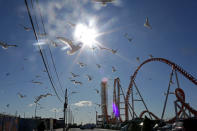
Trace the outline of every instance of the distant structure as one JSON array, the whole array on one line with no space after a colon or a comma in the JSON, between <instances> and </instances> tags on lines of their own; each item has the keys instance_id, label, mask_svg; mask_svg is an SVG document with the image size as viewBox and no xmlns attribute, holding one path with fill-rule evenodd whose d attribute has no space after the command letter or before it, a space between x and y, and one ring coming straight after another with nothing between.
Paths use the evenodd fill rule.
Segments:
<instances>
[{"instance_id":1,"label":"distant structure","mask_svg":"<svg viewBox=\"0 0 197 131\"><path fill-rule=\"evenodd\" d=\"M107 80L103 80L101 83L101 104L102 118L103 124L108 122L108 114L107 110L108 104L107 89Z\"/></svg>"}]
</instances>

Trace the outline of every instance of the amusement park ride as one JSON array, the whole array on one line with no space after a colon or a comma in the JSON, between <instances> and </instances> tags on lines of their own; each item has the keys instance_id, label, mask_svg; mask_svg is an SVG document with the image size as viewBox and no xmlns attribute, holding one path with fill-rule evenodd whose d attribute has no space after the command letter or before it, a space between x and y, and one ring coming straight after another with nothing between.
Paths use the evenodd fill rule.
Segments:
<instances>
[{"instance_id":1,"label":"amusement park ride","mask_svg":"<svg viewBox=\"0 0 197 131\"><path fill-rule=\"evenodd\" d=\"M169 94L173 94L175 95L177 100L174 101L175 113L176 113L175 117L174 117L169 120L167 120L164 122L171 123L181 118L184 118L197 117L197 110L196 110L189 105L185 100L185 95L184 91L180 87L177 72L178 72L190 81L196 85L197 85L197 79L196 79L190 74L186 72L186 71L176 64L166 59L162 58L152 58L145 61L137 67L137 68L134 73L131 77L129 86L126 95L125 95L123 90L120 84L120 79L118 78L114 79L113 100L113 114L111 118L108 114L107 107L107 102L106 84L108 83L101 83L101 102L102 116L105 120L105 123L110 124L118 123L126 121L130 120L129 119L129 112L132 119L137 118L142 118L146 112L150 118L151 119L160 120L164 120L164 116L168 99ZM140 70L142 66L148 63L153 62L157 62L161 62L170 66L172 69L170 76L170 79L168 85L165 101L163 107L163 109L161 118L160 118L153 113L149 111L149 110L137 86L135 82L135 79L139 70ZM142 102L145 108L146 109L139 114L141 115L137 115L135 111L135 102ZM172 80L173 76L175 76L177 87L173 93L169 92L172 84ZM134 90L136 91L139 96L138 99L134 98ZM131 102L129 102L130 94L131 96Z\"/></svg>"}]
</instances>

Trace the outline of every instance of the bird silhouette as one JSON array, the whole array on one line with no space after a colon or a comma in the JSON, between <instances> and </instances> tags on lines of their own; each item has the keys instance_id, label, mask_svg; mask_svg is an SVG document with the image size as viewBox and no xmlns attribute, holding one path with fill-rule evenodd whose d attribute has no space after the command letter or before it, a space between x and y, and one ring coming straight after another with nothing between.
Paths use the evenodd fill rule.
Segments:
<instances>
[{"instance_id":1,"label":"bird silhouette","mask_svg":"<svg viewBox=\"0 0 197 131\"><path fill-rule=\"evenodd\" d=\"M44 37L48 34L46 33L39 33L37 34L41 37Z\"/></svg>"},{"instance_id":2,"label":"bird silhouette","mask_svg":"<svg viewBox=\"0 0 197 131\"><path fill-rule=\"evenodd\" d=\"M138 57L136 57L136 59L139 63L140 62L140 58Z\"/></svg>"},{"instance_id":3,"label":"bird silhouette","mask_svg":"<svg viewBox=\"0 0 197 131\"><path fill-rule=\"evenodd\" d=\"M97 89L93 89L95 90L97 94L99 94L99 90Z\"/></svg>"},{"instance_id":4,"label":"bird silhouette","mask_svg":"<svg viewBox=\"0 0 197 131\"><path fill-rule=\"evenodd\" d=\"M83 83L79 81L74 81L74 84L77 84L82 85Z\"/></svg>"},{"instance_id":5,"label":"bird silhouette","mask_svg":"<svg viewBox=\"0 0 197 131\"><path fill-rule=\"evenodd\" d=\"M57 37L58 41L59 40L68 46L71 50L68 50L67 53L68 55L72 55L76 53L80 48L81 50L81 46L79 45L74 45L72 41L63 37Z\"/></svg>"},{"instance_id":6,"label":"bird silhouette","mask_svg":"<svg viewBox=\"0 0 197 131\"><path fill-rule=\"evenodd\" d=\"M116 72L116 70L114 66L112 66L112 72Z\"/></svg>"},{"instance_id":7,"label":"bird silhouette","mask_svg":"<svg viewBox=\"0 0 197 131\"><path fill-rule=\"evenodd\" d=\"M108 48L104 47L100 46L102 45L97 45L101 50L105 50L109 51L113 54L116 54L118 50L116 49L117 50Z\"/></svg>"},{"instance_id":8,"label":"bird silhouette","mask_svg":"<svg viewBox=\"0 0 197 131\"><path fill-rule=\"evenodd\" d=\"M0 47L1 45L3 49L8 49L10 47L19 47L16 45L8 45L7 43L1 42L0 43Z\"/></svg>"},{"instance_id":9,"label":"bird silhouette","mask_svg":"<svg viewBox=\"0 0 197 131\"><path fill-rule=\"evenodd\" d=\"M102 4L104 6L106 6L107 3L111 3L116 0L94 0L94 2L98 2Z\"/></svg>"},{"instance_id":10,"label":"bird silhouette","mask_svg":"<svg viewBox=\"0 0 197 131\"><path fill-rule=\"evenodd\" d=\"M76 27L76 24L70 23L72 22L68 22L66 23L72 27Z\"/></svg>"},{"instance_id":11,"label":"bird silhouette","mask_svg":"<svg viewBox=\"0 0 197 131\"><path fill-rule=\"evenodd\" d=\"M153 58L153 55L151 54L148 55L150 56L148 57Z\"/></svg>"},{"instance_id":12,"label":"bird silhouette","mask_svg":"<svg viewBox=\"0 0 197 131\"><path fill-rule=\"evenodd\" d=\"M115 50L116 49L111 49L112 54L116 54L118 50L117 49Z\"/></svg>"},{"instance_id":13,"label":"bird silhouette","mask_svg":"<svg viewBox=\"0 0 197 131\"><path fill-rule=\"evenodd\" d=\"M44 83L41 82L32 80L31 82L35 84L40 84L40 85Z\"/></svg>"},{"instance_id":14,"label":"bird silhouette","mask_svg":"<svg viewBox=\"0 0 197 131\"><path fill-rule=\"evenodd\" d=\"M133 39L128 36L128 33L124 33L126 34L124 35L126 39L128 39L129 42L133 41L131 40Z\"/></svg>"},{"instance_id":15,"label":"bird silhouette","mask_svg":"<svg viewBox=\"0 0 197 131\"><path fill-rule=\"evenodd\" d=\"M81 68L86 67L84 66L88 66L87 65L81 62L77 62L77 64L79 64Z\"/></svg>"},{"instance_id":16,"label":"bird silhouette","mask_svg":"<svg viewBox=\"0 0 197 131\"><path fill-rule=\"evenodd\" d=\"M146 22L145 20L144 26L148 28L148 29L152 29L151 25L150 25L148 17L146 17Z\"/></svg>"},{"instance_id":17,"label":"bird silhouette","mask_svg":"<svg viewBox=\"0 0 197 131\"><path fill-rule=\"evenodd\" d=\"M7 104L6 107L9 108L10 106L10 104Z\"/></svg>"},{"instance_id":18,"label":"bird silhouette","mask_svg":"<svg viewBox=\"0 0 197 131\"><path fill-rule=\"evenodd\" d=\"M88 81L91 81L92 79L93 78L89 75L85 75L88 77Z\"/></svg>"},{"instance_id":19,"label":"bird silhouette","mask_svg":"<svg viewBox=\"0 0 197 131\"><path fill-rule=\"evenodd\" d=\"M97 68L99 68L100 70L101 66L100 64L96 64Z\"/></svg>"},{"instance_id":20,"label":"bird silhouette","mask_svg":"<svg viewBox=\"0 0 197 131\"><path fill-rule=\"evenodd\" d=\"M22 27L23 27L25 31L30 31L32 29L21 24L18 24Z\"/></svg>"},{"instance_id":21,"label":"bird silhouette","mask_svg":"<svg viewBox=\"0 0 197 131\"><path fill-rule=\"evenodd\" d=\"M51 41L51 45L55 47L59 46L58 45L55 41Z\"/></svg>"},{"instance_id":22,"label":"bird silhouette","mask_svg":"<svg viewBox=\"0 0 197 131\"><path fill-rule=\"evenodd\" d=\"M18 92L17 95L21 98L25 98L26 96L27 95L22 95L22 94Z\"/></svg>"},{"instance_id":23,"label":"bird silhouette","mask_svg":"<svg viewBox=\"0 0 197 131\"><path fill-rule=\"evenodd\" d=\"M74 77L79 77L79 75L75 74L72 72L70 72L73 78Z\"/></svg>"}]
</instances>

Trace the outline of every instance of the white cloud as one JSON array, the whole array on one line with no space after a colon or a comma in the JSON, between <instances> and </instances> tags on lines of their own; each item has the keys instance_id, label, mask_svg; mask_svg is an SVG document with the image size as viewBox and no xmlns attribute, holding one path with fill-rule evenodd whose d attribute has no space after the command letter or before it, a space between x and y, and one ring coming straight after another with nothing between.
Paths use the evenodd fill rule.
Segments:
<instances>
[{"instance_id":1,"label":"white cloud","mask_svg":"<svg viewBox=\"0 0 197 131\"><path fill-rule=\"evenodd\" d=\"M90 101L80 101L74 104L74 105L79 107L90 106L88 107L92 106L92 102Z\"/></svg>"},{"instance_id":2,"label":"white cloud","mask_svg":"<svg viewBox=\"0 0 197 131\"><path fill-rule=\"evenodd\" d=\"M63 109L59 108L60 109L56 108L54 108L49 111L58 113L63 111Z\"/></svg>"}]
</instances>

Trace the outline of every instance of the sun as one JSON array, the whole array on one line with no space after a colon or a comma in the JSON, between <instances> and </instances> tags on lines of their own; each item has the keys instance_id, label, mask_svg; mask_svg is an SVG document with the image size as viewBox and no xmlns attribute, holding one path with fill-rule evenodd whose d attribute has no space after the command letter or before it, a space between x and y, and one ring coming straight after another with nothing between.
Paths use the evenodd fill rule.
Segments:
<instances>
[{"instance_id":1,"label":"sun","mask_svg":"<svg viewBox=\"0 0 197 131\"><path fill-rule=\"evenodd\" d=\"M84 46L94 47L92 46L95 44L96 40L97 32L95 28L87 26L88 25L82 24L77 24L75 28L74 35L75 40L78 41L82 42Z\"/></svg>"}]
</instances>

